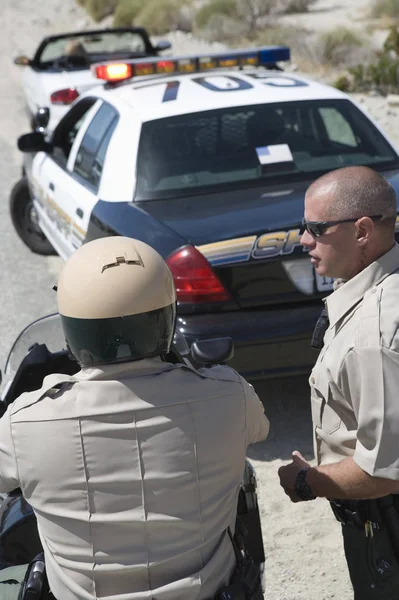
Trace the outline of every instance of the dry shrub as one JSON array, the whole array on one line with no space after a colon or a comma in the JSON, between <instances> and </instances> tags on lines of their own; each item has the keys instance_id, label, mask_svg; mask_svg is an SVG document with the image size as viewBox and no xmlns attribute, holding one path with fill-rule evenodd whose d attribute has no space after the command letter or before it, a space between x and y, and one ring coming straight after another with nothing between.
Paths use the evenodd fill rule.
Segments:
<instances>
[{"instance_id":1,"label":"dry shrub","mask_svg":"<svg viewBox=\"0 0 399 600\"><path fill-rule=\"evenodd\" d=\"M364 42L363 38L353 31L345 27L337 27L320 35L318 42L317 52L321 64L327 64L333 66L338 66L342 65L353 64L359 60L360 55L359 50L364 47Z\"/></svg>"},{"instance_id":2,"label":"dry shrub","mask_svg":"<svg viewBox=\"0 0 399 600\"><path fill-rule=\"evenodd\" d=\"M98 22L110 15L112 15L118 3L118 0L85 0L84 7L93 19L94 21Z\"/></svg>"},{"instance_id":3,"label":"dry shrub","mask_svg":"<svg viewBox=\"0 0 399 600\"><path fill-rule=\"evenodd\" d=\"M381 17L391 17L396 19L399 18L399 0L374 0L374 1L371 7L371 16L378 18Z\"/></svg>"},{"instance_id":4,"label":"dry shrub","mask_svg":"<svg viewBox=\"0 0 399 600\"><path fill-rule=\"evenodd\" d=\"M308 68L317 63L317 53L314 47L313 41L306 30L302 30L294 26L282 26L274 25L266 27L263 31L258 33L255 42L256 45L279 45L288 46L291 51L291 60L296 64Z\"/></svg>"},{"instance_id":5,"label":"dry shrub","mask_svg":"<svg viewBox=\"0 0 399 600\"><path fill-rule=\"evenodd\" d=\"M146 0L143 8L135 18L135 25L143 27L147 29L149 33L155 35L160 34L164 34L170 31L184 28L186 20L183 10L184 6L188 6L189 0Z\"/></svg>"},{"instance_id":6,"label":"dry shrub","mask_svg":"<svg viewBox=\"0 0 399 600\"><path fill-rule=\"evenodd\" d=\"M248 36L253 39L258 31L264 27L265 23L270 16L279 12L275 0L207 0L209 1L198 10L195 20L195 25L205 39L211 39L227 41L236 40L243 36Z\"/></svg>"},{"instance_id":7,"label":"dry shrub","mask_svg":"<svg viewBox=\"0 0 399 600\"><path fill-rule=\"evenodd\" d=\"M202 28L198 33L204 41L212 42L216 41L235 44L236 46L236 41L242 39L247 33L247 25L235 18L231 18L220 14L215 14L209 20L206 27Z\"/></svg>"},{"instance_id":8,"label":"dry shrub","mask_svg":"<svg viewBox=\"0 0 399 600\"><path fill-rule=\"evenodd\" d=\"M315 0L288 0L287 4L283 9L284 14L303 13L308 12L312 4L314 4Z\"/></svg>"},{"instance_id":9,"label":"dry shrub","mask_svg":"<svg viewBox=\"0 0 399 600\"><path fill-rule=\"evenodd\" d=\"M201 29L206 28L215 16L224 16L232 18L237 18L237 6L235 0L210 0L197 11L195 18L195 26Z\"/></svg>"},{"instance_id":10,"label":"dry shrub","mask_svg":"<svg viewBox=\"0 0 399 600\"><path fill-rule=\"evenodd\" d=\"M128 27L133 25L135 19L140 12L143 8L146 0L119 0L119 2L114 13L113 24L114 27Z\"/></svg>"}]
</instances>

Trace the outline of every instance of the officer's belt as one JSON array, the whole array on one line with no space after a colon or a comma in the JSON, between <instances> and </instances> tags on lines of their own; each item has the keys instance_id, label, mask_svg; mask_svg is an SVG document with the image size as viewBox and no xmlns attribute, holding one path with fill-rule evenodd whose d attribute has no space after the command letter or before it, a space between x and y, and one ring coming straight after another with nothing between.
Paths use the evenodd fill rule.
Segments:
<instances>
[{"instance_id":1,"label":"officer's belt","mask_svg":"<svg viewBox=\"0 0 399 600\"><path fill-rule=\"evenodd\" d=\"M386 513L387 509L391 509L399 515L399 495L390 494L381 498L364 500L351 500L329 499L331 508L337 520L343 524L348 524L363 528L367 522L379 524L386 521Z\"/></svg>"}]
</instances>

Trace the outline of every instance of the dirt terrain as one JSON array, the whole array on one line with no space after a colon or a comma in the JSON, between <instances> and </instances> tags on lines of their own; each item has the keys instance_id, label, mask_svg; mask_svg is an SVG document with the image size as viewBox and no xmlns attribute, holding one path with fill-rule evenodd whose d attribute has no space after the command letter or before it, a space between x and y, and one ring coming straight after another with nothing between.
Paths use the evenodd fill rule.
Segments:
<instances>
[{"instance_id":1,"label":"dirt terrain","mask_svg":"<svg viewBox=\"0 0 399 600\"><path fill-rule=\"evenodd\" d=\"M249 452L258 476L263 528L267 557L267 600L350 600L352 594L343 557L339 524L335 522L325 501L319 500L309 503L293 505L283 493L278 482L277 471L280 465L288 461L292 450L299 449L306 457L313 460L307 378L292 379L256 384L271 422L271 432L268 440L253 447ZM73 0L2 0L0 51L1 86L0 101L0 226L1 288L0 318L2 333L0 340L0 364L4 365L6 354L17 333L33 319L55 310L55 295L52 290L61 263L58 257L40 257L29 252L17 238L12 228L8 212L8 200L10 189L20 175L21 157L16 147L16 137L27 130L21 86L21 70L12 64L12 58L21 52L31 55L42 36L55 32L84 28L90 24L86 16ZM312 28L321 28L330 25L352 23L361 28L368 0L352 0L348 2L320 0L309 15L286 18ZM397 129L397 108L390 106L384 97L357 95L356 99L369 109L378 122L391 133L395 142L399 145L399 133ZM169 36L177 53L209 50L210 45L177 32Z\"/></svg>"}]
</instances>

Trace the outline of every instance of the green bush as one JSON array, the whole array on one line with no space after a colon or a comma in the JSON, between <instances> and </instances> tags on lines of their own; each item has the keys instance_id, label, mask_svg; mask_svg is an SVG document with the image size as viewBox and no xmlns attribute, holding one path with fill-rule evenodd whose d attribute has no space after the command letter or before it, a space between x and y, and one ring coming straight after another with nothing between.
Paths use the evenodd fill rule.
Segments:
<instances>
[{"instance_id":1,"label":"green bush","mask_svg":"<svg viewBox=\"0 0 399 600\"><path fill-rule=\"evenodd\" d=\"M135 19L140 12L143 8L145 4L145 0L119 0L119 2L114 13L113 24L114 27L126 27L130 26L134 23Z\"/></svg>"},{"instance_id":2,"label":"green bush","mask_svg":"<svg viewBox=\"0 0 399 600\"><path fill-rule=\"evenodd\" d=\"M376 18L386 16L388 17L399 18L399 0L374 0L374 1L371 7L371 15Z\"/></svg>"},{"instance_id":3,"label":"green bush","mask_svg":"<svg viewBox=\"0 0 399 600\"><path fill-rule=\"evenodd\" d=\"M112 15L118 3L118 0L85 0L84 6L87 11L93 19L97 22L110 15Z\"/></svg>"},{"instance_id":4,"label":"green bush","mask_svg":"<svg viewBox=\"0 0 399 600\"><path fill-rule=\"evenodd\" d=\"M388 35L384 43L383 48L383 52L392 52L397 55L399 56L399 31L397 28L393 27Z\"/></svg>"},{"instance_id":5,"label":"green bush","mask_svg":"<svg viewBox=\"0 0 399 600\"><path fill-rule=\"evenodd\" d=\"M145 27L152 35L164 34L172 30L178 29L182 16L182 8L189 3L189 0L146 0L144 6L135 19L135 25Z\"/></svg>"},{"instance_id":6,"label":"green bush","mask_svg":"<svg viewBox=\"0 0 399 600\"><path fill-rule=\"evenodd\" d=\"M237 5L236 0L208 0L208 2L201 7L198 11L195 17L195 26L201 29L207 26L214 15L221 15L234 18L237 17Z\"/></svg>"},{"instance_id":7,"label":"green bush","mask_svg":"<svg viewBox=\"0 0 399 600\"><path fill-rule=\"evenodd\" d=\"M334 81L332 85L339 90L343 92L350 92L352 88L352 83L348 75L341 75Z\"/></svg>"},{"instance_id":8,"label":"green bush","mask_svg":"<svg viewBox=\"0 0 399 600\"><path fill-rule=\"evenodd\" d=\"M384 93L397 92L399 85L399 58L390 56L386 53L382 53L377 62L365 66L361 64L349 69L349 72L352 76L353 80L352 89L358 91L366 91L372 89L378 89Z\"/></svg>"},{"instance_id":9,"label":"green bush","mask_svg":"<svg viewBox=\"0 0 399 600\"><path fill-rule=\"evenodd\" d=\"M363 39L350 29L343 27L337 27L322 34L319 39L320 43L320 62L323 64L328 64L334 66L338 66L342 63L346 56L352 52L356 48L360 48L363 44Z\"/></svg>"},{"instance_id":10,"label":"green bush","mask_svg":"<svg viewBox=\"0 0 399 600\"><path fill-rule=\"evenodd\" d=\"M358 64L347 69L350 77L350 91L365 92L375 89L382 93L398 93L399 89L399 28L392 28L384 44L383 48L371 62ZM343 81L346 76L344 75L338 79Z\"/></svg>"}]
</instances>

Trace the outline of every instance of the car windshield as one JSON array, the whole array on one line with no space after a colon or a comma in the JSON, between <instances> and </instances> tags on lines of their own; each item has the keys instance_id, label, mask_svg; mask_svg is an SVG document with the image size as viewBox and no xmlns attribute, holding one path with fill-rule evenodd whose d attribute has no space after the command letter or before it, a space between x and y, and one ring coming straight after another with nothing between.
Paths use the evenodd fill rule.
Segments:
<instances>
[{"instance_id":1,"label":"car windshield","mask_svg":"<svg viewBox=\"0 0 399 600\"><path fill-rule=\"evenodd\" d=\"M90 33L84 33L79 36L74 35L57 38L48 42L40 52L39 56L35 57L36 62L38 62L40 67L53 67L55 62L63 58L74 57L78 58L87 57L90 63L115 58L126 58L144 55L147 51L146 42L143 36L140 32L130 31L106 31L108 32Z\"/></svg>"},{"instance_id":2,"label":"car windshield","mask_svg":"<svg viewBox=\"0 0 399 600\"><path fill-rule=\"evenodd\" d=\"M250 185L283 178L284 182L301 179L340 167L354 165L367 165L377 169L398 166L398 156L383 136L362 112L349 99L302 101L234 107L187 114L154 120L143 123L139 147L135 200L159 199L217 190L242 185Z\"/></svg>"}]
</instances>

